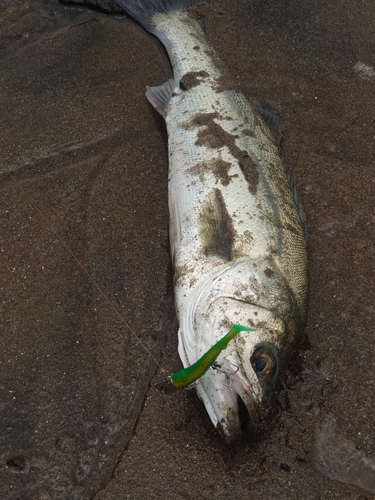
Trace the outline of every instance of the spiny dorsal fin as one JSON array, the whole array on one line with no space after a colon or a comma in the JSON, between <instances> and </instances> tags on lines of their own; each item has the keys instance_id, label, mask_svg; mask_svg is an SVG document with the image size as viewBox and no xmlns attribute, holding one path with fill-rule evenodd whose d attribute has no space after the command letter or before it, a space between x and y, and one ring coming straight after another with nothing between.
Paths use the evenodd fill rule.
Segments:
<instances>
[{"instance_id":1,"label":"spiny dorsal fin","mask_svg":"<svg viewBox=\"0 0 375 500\"><path fill-rule=\"evenodd\" d=\"M298 191L294 177L291 173L287 173L287 177L290 185L294 201L296 205L298 213L300 217L305 234L306 240L308 236L307 223L305 211Z\"/></svg>"},{"instance_id":2,"label":"spiny dorsal fin","mask_svg":"<svg viewBox=\"0 0 375 500\"><path fill-rule=\"evenodd\" d=\"M261 103L260 106L259 112L270 131L276 142L277 146L280 146L282 138L283 125L280 113L268 103Z\"/></svg>"}]
</instances>

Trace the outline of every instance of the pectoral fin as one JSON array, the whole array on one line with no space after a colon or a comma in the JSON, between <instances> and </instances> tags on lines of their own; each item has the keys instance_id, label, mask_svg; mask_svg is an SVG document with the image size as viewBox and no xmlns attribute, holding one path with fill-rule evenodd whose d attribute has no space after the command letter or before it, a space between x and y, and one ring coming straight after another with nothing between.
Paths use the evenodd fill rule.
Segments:
<instances>
[{"instance_id":1,"label":"pectoral fin","mask_svg":"<svg viewBox=\"0 0 375 500\"><path fill-rule=\"evenodd\" d=\"M234 238L235 234L232 221L227 209L221 190L215 187L210 193L204 202L200 215L200 229L204 251L206 255L215 255L227 261L231 260L232 249L234 242Z\"/></svg>"}]
</instances>

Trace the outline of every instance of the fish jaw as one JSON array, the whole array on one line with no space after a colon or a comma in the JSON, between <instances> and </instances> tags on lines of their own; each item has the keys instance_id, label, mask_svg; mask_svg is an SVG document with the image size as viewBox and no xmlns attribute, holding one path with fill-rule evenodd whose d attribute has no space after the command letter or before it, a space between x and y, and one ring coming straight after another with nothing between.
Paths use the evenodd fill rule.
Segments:
<instances>
[{"instance_id":1,"label":"fish jaw","mask_svg":"<svg viewBox=\"0 0 375 500\"><path fill-rule=\"evenodd\" d=\"M247 258L239 258L237 261L217 270L201 282L185 301L179 301L179 295L175 298L181 306L178 310L180 322L179 337L179 353L185 367L193 364L219 340L223 337L234 324L256 328L256 331L240 332L219 355L216 362L219 369L211 369L199 379L195 386L215 427L220 428L226 441L231 444L240 438L245 426L256 430L268 412L277 384L273 376L281 377L278 367L269 377L261 377L256 373L254 359L260 349L270 349L275 362L275 366L279 366L279 359L286 357L293 340L287 326L290 308L289 297L281 277L276 275L276 270L267 277L264 272L272 263L257 263Z\"/></svg>"},{"instance_id":2,"label":"fish jaw","mask_svg":"<svg viewBox=\"0 0 375 500\"><path fill-rule=\"evenodd\" d=\"M271 336L261 331L251 332L252 336L246 335L250 332L241 332L228 346L210 370L196 382L197 393L204 404L207 412L213 424L219 431L228 445L233 445L240 441L243 435L260 429L267 421L278 385L280 374L280 369L274 370L275 378L270 377L271 382L257 374L251 360L261 345L273 346L274 350L278 353L278 346L265 340ZM279 367L279 358L276 363Z\"/></svg>"},{"instance_id":3,"label":"fish jaw","mask_svg":"<svg viewBox=\"0 0 375 500\"><path fill-rule=\"evenodd\" d=\"M256 315L259 319L257 331L247 332L241 332L231 341L226 349L220 354L215 363L196 383L196 389L214 426L222 435L226 443L231 446L239 442L244 434L259 430L265 423L272 406L271 402L278 385L278 380L271 380L271 383L257 374L253 365L252 360L259 347L264 345L273 346L275 352L279 352L280 342L285 338L284 323L274 318L271 312L253 305L226 298L216 299L209 309L209 315L203 323L203 335L196 337L196 357L207 348L209 337L213 345L217 335L221 336L229 322L237 323L237 317L241 315L239 323L257 328L257 322L248 319ZM180 355L185 365L191 364L180 341ZM219 309L223 310L224 306L226 314L225 318L219 316ZM273 325L272 330L264 329L266 324ZM279 379L281 370L277 369L275 373Z\"/></svg>"},{"instance_id":4,"label":"fish jaw","mask_svg":"<svg viewBox=\"0 0 375 500\"><path fill-rule=\"evenodd\" d=\"M216 427L228 446L232 446L236 444L240 441L243 434L248 428L255 428L259 425L260 412L259 391L261 390L256 381L252 387L243 370L236 352L232 352L220 360L220 369L213 369L198 381L196 387L198 395L204 404L208 414L214 426Z\"/></svg>"}]
</instances>

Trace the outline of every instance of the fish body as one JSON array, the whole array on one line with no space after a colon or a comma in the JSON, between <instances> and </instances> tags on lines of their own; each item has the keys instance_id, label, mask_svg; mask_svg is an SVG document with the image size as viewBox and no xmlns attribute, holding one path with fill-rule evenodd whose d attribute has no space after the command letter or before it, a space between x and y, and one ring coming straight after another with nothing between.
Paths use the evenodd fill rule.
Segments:
<instances>
[{"instance_id":1,"label":"fish body","mask_svg":"<svg viewBox=\"0 0 375 500\"><path fill-rule=\"evenodd\" d=\"M234 323L256 328L256 332L240 332L219 355L215 366L220 368L207 371L196 383L196 388L215 427L220 429L228 443L233 443L241 436L244 426L257 425L270 406L280 378L280 374L305 324L307 305L307 264L304 228L279 155L278 145L259 113L259 108L227 84L228 80L213 48L209 45L199 22L187 8L193 4L195 0L116 0L126 11L161 40L167 50L173 69L173 78L162 86L148 88L146 96L165 119L168 131L170 240L174 271L175 306L179 323L179 353L184 367L190 366L226 334Z\"/></svg>"}]
</instances>

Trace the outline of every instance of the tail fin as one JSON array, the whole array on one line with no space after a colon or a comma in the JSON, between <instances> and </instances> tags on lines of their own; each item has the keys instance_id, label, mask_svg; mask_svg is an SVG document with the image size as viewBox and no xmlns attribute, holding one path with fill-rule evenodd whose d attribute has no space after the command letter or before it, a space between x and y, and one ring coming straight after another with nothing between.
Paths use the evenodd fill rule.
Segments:
<instances>
[{"instance_id":1,"label":"tail fin","mask_svg":"<svg viewBox=\"0 0 375 500\"><path fill-rule=\"evenodd\" d=\"M152 22L152 19L156 13L166 13L171 11L187 9L200 0L114 0L131 17L148 30L152 32L154 30L154 26Z\"/></svg>"}]
</instances>

